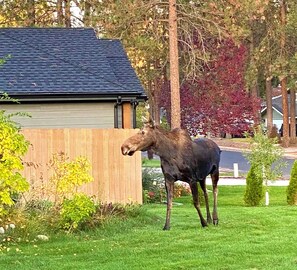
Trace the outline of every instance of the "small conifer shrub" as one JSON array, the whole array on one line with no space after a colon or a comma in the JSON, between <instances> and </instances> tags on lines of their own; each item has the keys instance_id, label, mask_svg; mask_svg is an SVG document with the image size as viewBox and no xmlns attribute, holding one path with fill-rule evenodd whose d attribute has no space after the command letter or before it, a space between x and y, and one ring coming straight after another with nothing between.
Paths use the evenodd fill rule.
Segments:
<instances>
[{"instance_id":1,"label":"small conifer shrub","mask_svg":"<svg viewBox=\"0 0 297 270\"><path fill-rule=\"evenodd\" d=\"M260 175L255 172L255 166L251 166L246 179L246 187L244 197L244 201L247 206L258 206L261 202L264 196L264 192L263 179Z\"/></svg>"},{"instance_id":2,"label":"small conifer shrub","mask_svg":"<svg viewBox=\"0 0 297 270\"><path fill-rule=\"evenodd\" d=\"M287 203L290 205L297 205L297 161L295 160L292 167L291 171L289 184L287 188Z\"/></svg>"}]
</instances>

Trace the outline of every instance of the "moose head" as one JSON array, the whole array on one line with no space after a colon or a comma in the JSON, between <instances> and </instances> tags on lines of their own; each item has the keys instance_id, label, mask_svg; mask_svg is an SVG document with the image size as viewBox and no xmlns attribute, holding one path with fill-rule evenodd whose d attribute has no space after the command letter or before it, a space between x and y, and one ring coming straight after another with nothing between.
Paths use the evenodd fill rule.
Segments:
<instances>
[{"instance_id":1,"label":"moose head","mask_svg":"<svg viewBox=\"0 0 297 270\"><path fill-rule=\"evenodd\" d=\"M123 155L127 155L131 156L137 151L146 151L150 149L155 143L156 139L154 131L156 127L152 118L149 118L149 120L145 120L143 128L139 131L133 136L129 138L122 144L121 149Z\"/></svg>"}]
</instances>

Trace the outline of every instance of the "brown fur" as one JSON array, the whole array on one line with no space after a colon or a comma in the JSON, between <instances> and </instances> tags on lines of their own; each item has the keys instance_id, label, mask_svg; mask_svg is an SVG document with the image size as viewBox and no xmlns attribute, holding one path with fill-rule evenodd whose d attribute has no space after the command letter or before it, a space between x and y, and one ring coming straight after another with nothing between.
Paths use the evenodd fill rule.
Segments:
<instances>
[{"instance_id":1,"label":"brown fur","mask_svg":"<svg viewBox=\"0 0 297 270\"><path fill-rule=\"evenodd\" d=\"M214 224L218 224L217 207L217 195L218 191L217 186L219 174L220 149L213 141L206 139L198 139L193 142L186 130L179 129L175 129L171 131L166 131L150 122L145 125L139 132L125 141L121 147L123 155L132 155L137 151L153 150L155 154L160 156L162 171L164 175L167 195L167 211L164 229L168 230L170 226L170 216L172 205L174 182L180 180L189 183L192 192L194 205L200 218L202 226L206 226L213 221ZM213 185L214 203L213 215L211 217L209 209L208 196L206 188L206 175L211 175ZM207 217L207 223L204 219L200 209L197 183L198 181L203 191L206 205Z\"/></svg>"}]
</instances>

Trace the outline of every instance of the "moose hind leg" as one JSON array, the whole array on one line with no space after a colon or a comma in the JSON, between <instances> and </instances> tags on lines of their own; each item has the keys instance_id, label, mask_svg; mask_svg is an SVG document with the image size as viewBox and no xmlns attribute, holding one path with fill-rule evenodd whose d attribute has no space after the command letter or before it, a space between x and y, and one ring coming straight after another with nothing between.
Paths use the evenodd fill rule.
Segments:
<instances>
[{"instance_id":1,"label":"moose hind leg","mask_svg":"<svg viewBox=\"0 0 297 270\"><path fill-rule=\"evenodd\" d=\"M197 182L191 182L190 185L191 190L192 194L194 207L195 207L199 216L201 223L202 227L208 226L207 225L207 223L203 217L202 213L201 212L199 199L198 192L198 187Z\"/></svg>"},{"instance_id":2,"label":"moose hind leg","mask_svg":"<svg viewBox=\"0 0 297 270\"><path fill-rule=\"evenodd\" d=\"M165 184L167 197L167 204L166 219L165 224L163 230L169 230L170 228L170 220L172 205L173 196L174 192L174 182L167 180L165 180Z\"/></svg>"},{"instance_id":3,"label":"moose hind leg","mask_svg":"<svg viewBox=\"0 0 297 270\"><path fill-rule=\"evenodd\" d=\"M207 222L208 224L212 224L212 220L209 208L209 201L207 189L206 184L206 179L205 179L201 181L199 181L201 188L203 191L205 201L207 217Z\"/></svg>"},{"instance_id":4,"label":"moose hind leg","mask_svg":"<svg viewBox=\"0 0 297 270\"><path fill-rule=\"evenodd\" d=\"M218 184L219 176L219 172L218 170L211 174L211 175L213 190L214 205L213 206L213 223L214 225L218 225L219 220L218 219L217 207L218 197Z\"/></svg>"}]
</instances>

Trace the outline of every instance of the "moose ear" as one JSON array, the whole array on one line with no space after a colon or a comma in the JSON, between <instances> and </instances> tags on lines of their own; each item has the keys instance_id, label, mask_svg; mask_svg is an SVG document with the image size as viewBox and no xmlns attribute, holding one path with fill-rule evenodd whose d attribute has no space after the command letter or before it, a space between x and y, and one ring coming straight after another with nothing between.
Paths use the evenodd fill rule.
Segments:
<instances>
[{"instance_id":1,"label":"moose ear","mask_svg":"<svg viewBox=\"0 0 297 270\"><path fill-rule=\"evenodd\" d=\"M155 123L151 116L149 114L149 118L147 118L143 116L142 117L142 121L144 125L152 128L155 127Z\"/></svg>"},{"instance_id":2,"label":"moose ear","mask_svg":"<svg viewBox=\"0 0 297 270\"><path fill-rule=\"evenodd\" d=\"M153 128L154 126L155 128L155 122L151 116L150 114L149 119L147 123L149 126Z\"/></svg>"},{"instance_id":3,"label":"moose ear","mask_svg":"<svg viewBox=\"0 0 297 270\"><path fill-rule=\"evenodd\" d=\"M148 102L145 105L145 110L146 108L145 115L146 116L142 116L142 122L147 126L151 127L155 127L155 123L151 116L149 112L150 106Z\"/></svg>"},{"instance_id":4,"label":"moose ear","mask_svg":"<svg viewBox=\"0 0 297 270\"><path fill-rule=\"evenodd\" d=\"M148 123L149 119L148 121L147 117L143 116L140 118L142 118L142 122L145 124L146 123Z\"/></svg>"}]
</instances>

